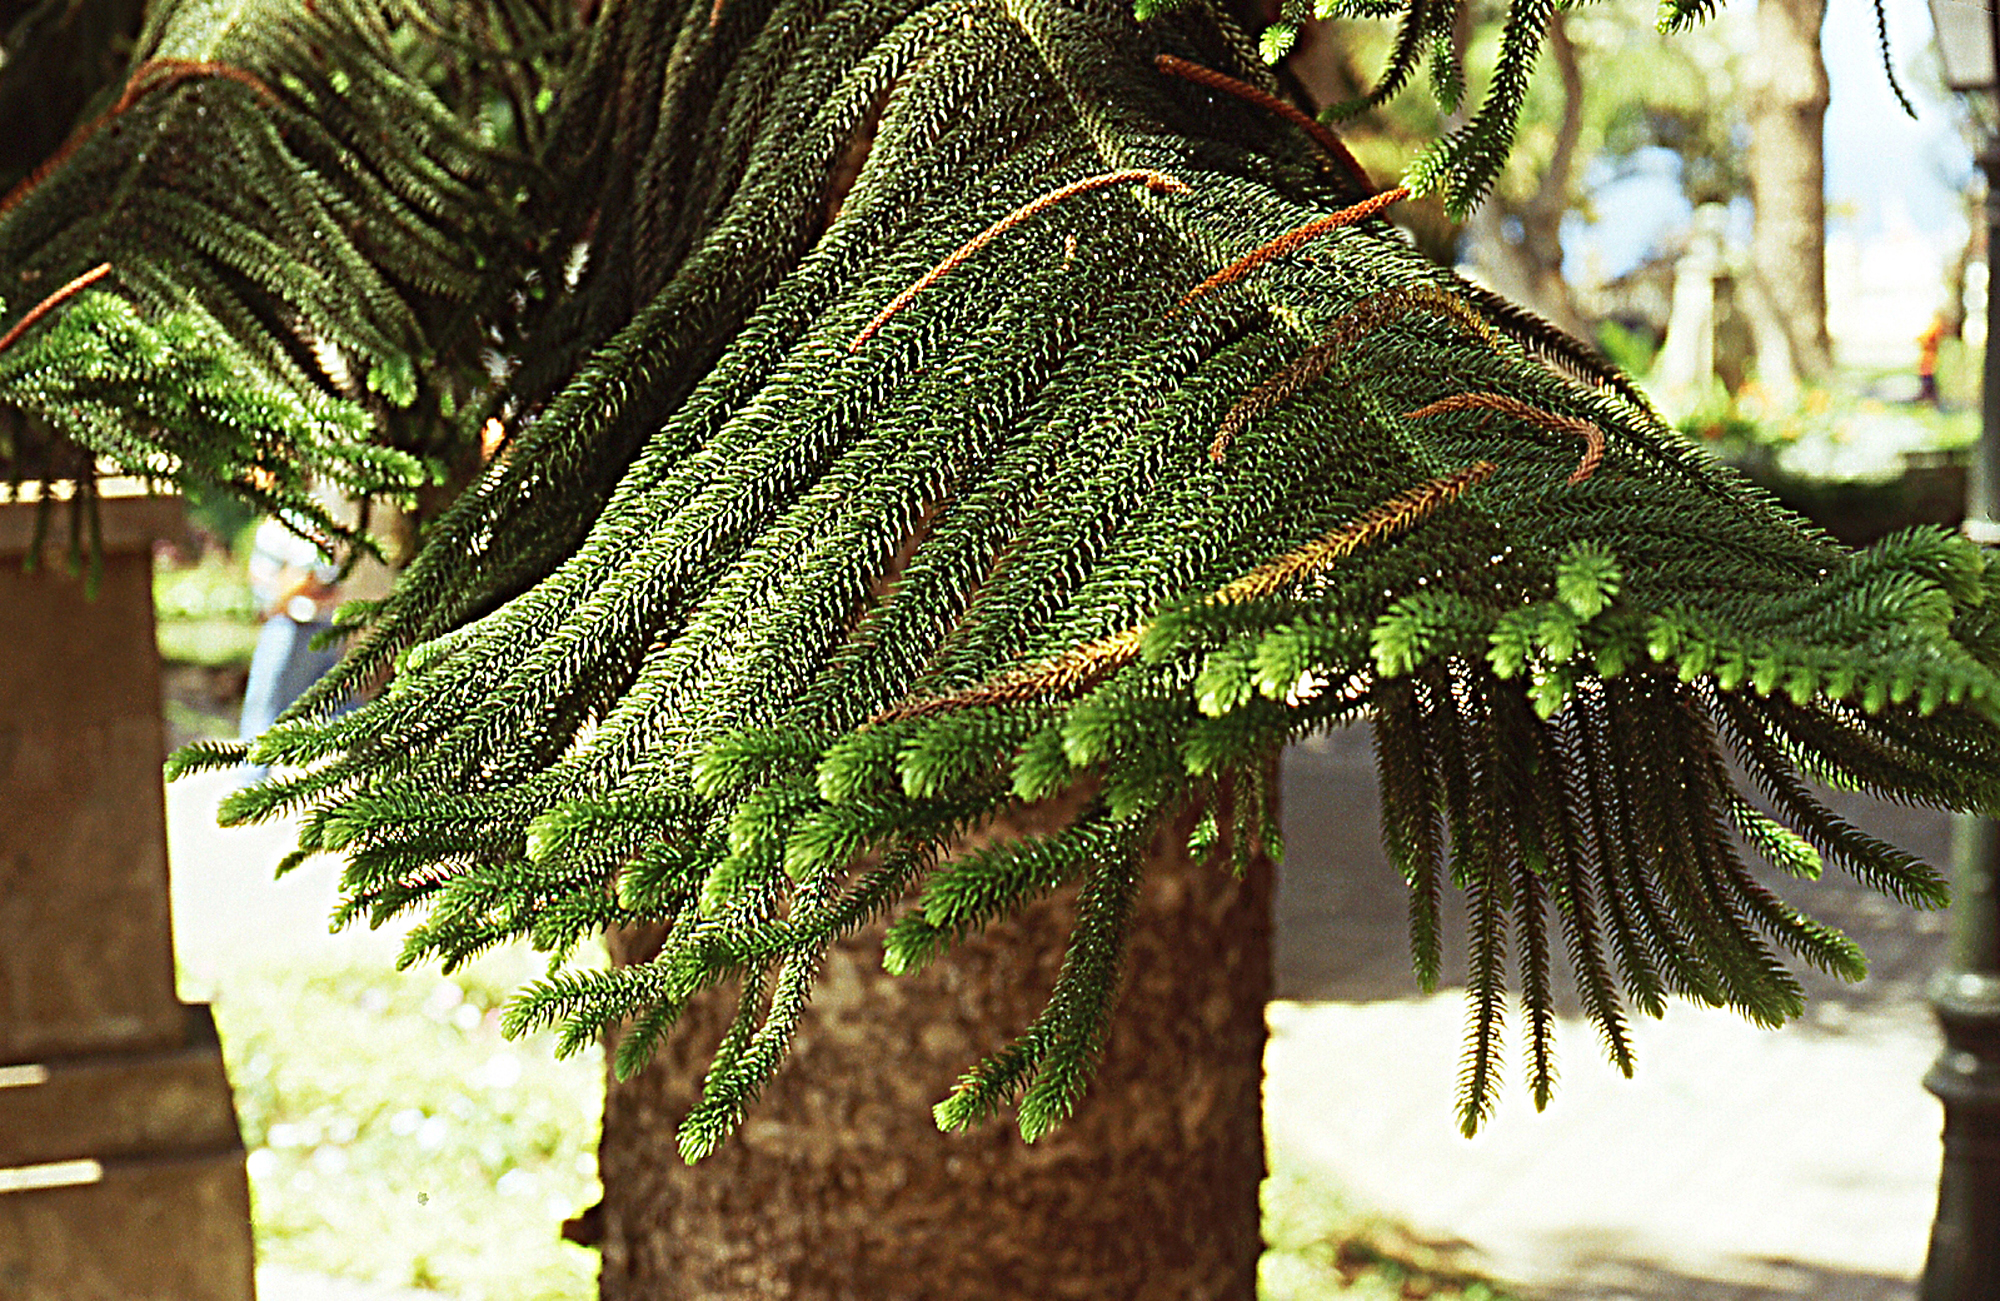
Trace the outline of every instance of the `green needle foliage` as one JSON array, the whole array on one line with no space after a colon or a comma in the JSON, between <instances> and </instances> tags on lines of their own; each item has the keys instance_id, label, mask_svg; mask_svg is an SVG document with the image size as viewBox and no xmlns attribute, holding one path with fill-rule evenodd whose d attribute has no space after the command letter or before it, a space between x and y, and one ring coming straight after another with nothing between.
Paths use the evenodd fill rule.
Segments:
<instances>
[{"instance_id":1,"label":"green needle foliage","mask_svg":"<svg viewBox=\"0 0 2000 1301\"><path fill-rule=\"evenodd\" d=\"M214 483L325 532L343 534L307 490L313 478L354 495L406 495L453 444L459 406L485 386L476 353L504 325L506 297L524 290L526 237L516 212L540 174L520 151L495 143L496 126L517 137L527 113L493 106L502 86L461 87L458 64L497 57L491 49L444 56L426 52L423 13L392 16L381 5L334 0L304 6L282 0L195 0L153 6L136 36L128 74L102 89L60 147L0 199L0 290L14 313L59 306L62 314L0 354L0 453L19 466L53 440L68 441L153 479ZM495 15L475 26L465 45L545 26Z\"/></svg>"},{"instance_id":2,"label":"green needle foliage","mask_svg":"<svg viewBox=\"0 0 2000 1301\"><path fill-rule=\"evenodd\" d=\"M691 1159L722 1143L783 1058L829 944L888 913L887 965L914 970L1028 901L1075 886L1078 922L1047 1009L937 1108L948 1127L1015 1105L1030 1138L1072 1112L1102 1044L1145 846L1161 819L1199 802L1198 847L1226 864L1273 842L1268 772L1277 746L1358 720L1375 729L1388 849L1408 879L1418 975L1438 979L1442 896L1463 891L1473 916L1466 1128L1491 1110L1510 987L1523 997L1532 1091L1552 1087L1552 969L1566 961L1609 1056L1629 1070L1628 1017L1679 995L1777 1024L1801 1007L1788 955L1853 979L1863 964L1851 943L1776 899L1740 856L1737 839L1792 874L1831 863L1916 906L1944 902L1932 870L1831 815L1807 777L1960 810L2000 805L2000 573L1965 539L1918 530L1857 554L1812 531L1690 448L1586 348L1425 262L1379 214L1393 205L1297 118L1273 111L1255 44L1200 4L1137 19L1120 0L604 0L580 34L525 2L453 6L468 89L448 98L426 14L351 5L237 7L199 56L245 73L184 79L137 101L156 134L123 137L120 187L72 177L119 142L80 146L0 222L0 268L111 261L125 306L79 297L33 356L41 385L80 384L97 318L161 339L138 388L212 355L238 379L181 410L125 398L107 409L196 472L231 481L240 462L200 404L261 400L254 443L284 464L343 473L417 410L442 430L497 413L509 442L437 520L387 601L354 613L348 660L248 754L297 769L232 799L234 820L304 810L302 850L344 854L347 918L421 914L404 957L453 963L524 938L556 964L511 1009L514 1030L555 1024L572 1050L624 1018L616 1068L635 1070L695 993L728 982L742 999L680 1138ZM1521 0L1486 107L1420 174L1471 202L1499 161L1548 4ZM1081 788L1090 796L1064 829L955 856L946 847L1009 805ZM608 925L663 924L658 956L608 973L562 969L577 941ZM307 431L310 413L364 409L300 356L307 340L378 380L368 430ZM1439 44L1452 4L1384 1L1406 32L1387 90ZM200 181L147 169L204 129L231 145ZM466 340L489 341L503 362L445 412ZM505 87L539 86L489 146L474 109ZM182 751L175 772L245 757L226 744ZM331 705L387 672L387 689L348 715ZM158 10L151 31L210 21L184 4Z\"/></svg>"}]
</instances>

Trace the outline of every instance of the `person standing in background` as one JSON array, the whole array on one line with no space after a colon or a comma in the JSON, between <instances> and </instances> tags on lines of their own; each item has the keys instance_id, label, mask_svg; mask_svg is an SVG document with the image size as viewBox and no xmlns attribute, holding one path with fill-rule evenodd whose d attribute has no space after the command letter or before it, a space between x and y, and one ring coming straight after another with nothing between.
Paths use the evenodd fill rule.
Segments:
<instances>
[{"instance_id":1,"label":"person standing in background","mask_svg":"<svg viewBox=\"0 0 2000 1301\"><path fill-rule=\"evenodd\" d=\"M1919 388L1916 402L1936 408L1940 404L1937 376L1938 364L1942 341L1948 332L1944 313L1937 313L1917 340L1920 349L1917 369Z\"/></svg>"},{"instance_id":2,"label":"person standing in background","mask_svg":"<svg viewBox=\"0 0 2000 1301\"><path fill-rule=\"evenodd\" d=\"M280 518L266 518L255 530L247 575L263 624L252 656L239 725L239 738L251 742L271 726L278 716L341 657L338 647L313 648L314 639L332 630L332 614L341 598L338 582L341 567L314 543L293 532ZM245 780L261 780L269 769L253 765Z\"/></svg>"}]
</instances>

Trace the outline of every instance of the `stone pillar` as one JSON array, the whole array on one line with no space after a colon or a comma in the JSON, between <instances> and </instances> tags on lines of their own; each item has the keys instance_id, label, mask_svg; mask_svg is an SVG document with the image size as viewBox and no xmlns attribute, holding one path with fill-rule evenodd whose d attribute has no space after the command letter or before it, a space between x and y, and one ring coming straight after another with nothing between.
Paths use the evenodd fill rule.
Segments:
<instances>
[{"instance_id":1,"label":"stone pillar","mask_svg":"<svg viewBox=\"0 0 2000 1301\"><path fill-rule=\"evenodd\" d=\"M176 997L160 769L164 744L151 595L151 541L179 519L173 498L126 497L101 500L103 579L95 598L57 563L23 571L38 506L0 503L0 1296L15 1301L248 1301L253 1295L253 1261L243 1149L216 1035L206 1007L181 1004ZM49 558L65 551L67 505L57 504Z\"/></svg>"},{"instance_id":2,"label":"stone pillar","mask_svg":"<svg viewBox=\"0 0 2000 1301\"><path fill-rule=\"evenodd\" d=\"M1670 419L1678 419L1698 407L1714 383L1716 371L1716 281L1726 270L1724 246L1728 213L1721 205L1706 204L1696 210L1686 249L1676 265L1669 324L1647 388Z\"/></svg>"}]
</instances>

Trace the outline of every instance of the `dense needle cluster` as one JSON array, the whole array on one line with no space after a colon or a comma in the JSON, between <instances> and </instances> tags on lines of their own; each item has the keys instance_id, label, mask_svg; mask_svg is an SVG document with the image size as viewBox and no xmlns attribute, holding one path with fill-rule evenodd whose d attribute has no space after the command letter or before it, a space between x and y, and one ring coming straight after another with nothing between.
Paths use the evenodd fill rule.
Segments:
<instances>
[{"instance_id":1,"label":"dense needle cluster","mask_svg":"<svg viewBox=\"0 0 2000 1301\"><path fill-rule=\"evenodd\" d=\"M558 1024L572 1049L626 1018L616 1065L634 1070L697 992L732 982L742 1001L681 1136L690 1157L721 1143L781 1061L829 944L887 912L889 967L916 968L1026 901L1074 885L1078 922L1047 1010L938 1108L956 1126L1014 1102L1031 1137L1073 1109L1102 1039L1145 845L1162 819L1199 803L1205 845L1269 844L1268 756L1290 739L1351 722L1375 729L1388 847L1408 880L1419 977L1438 978L1442 895L1462 890L1473 921L1464 1123L1488 1113L1510 983L1525 1000L1531 1087L1551 1087L1552 966L1566 959L1610 1056L1628 1067L1627 1017L1682 995L1776 1023L1800 1008L1785 954L1856 977L1854 946L1780 902L1739 857L1736 834L1785 872L1835 865L1919 906L1943 900L1931 870L1832 816L1807 776L1960 809L2000 799L2000 574L1963 538L1918 530L1856 554L1815 533L1704 460L1583 347L1428 264L1383 217L1390 202L1285 112L1251 41L1200 5L1137 20L1121 0L602 0L579 27L573 4L161 5L137 65L239 69L135 83L0 219L0 286L56 282L103 261L114 269L0 354L0 396L109 455L234 483L256 468L387 484L491 416L509 442L434 522L392 596L346 616L357 637L347 663L250 752L295 771L233 798L231 818L304 810L303 852L341 853L349 917L422 913L406 957L455 963L519 937L562 958L606 925L664 923L658 956L610 971L556 970L513 1004L510 1027ZM1487 110L1408 181L1474 198L1503 153L1548 3L1518 0ZM1011 802L1047 799L1083 784L1095 792L1069 827L956 855L951 843ZM1416 0L1365 7L1405 15L1391 91L1456 5ZM184 750L176 770L240 761L241 746ZM387 689L348 715L329 707L388 672Z\"/></svg>"}]
</instances>

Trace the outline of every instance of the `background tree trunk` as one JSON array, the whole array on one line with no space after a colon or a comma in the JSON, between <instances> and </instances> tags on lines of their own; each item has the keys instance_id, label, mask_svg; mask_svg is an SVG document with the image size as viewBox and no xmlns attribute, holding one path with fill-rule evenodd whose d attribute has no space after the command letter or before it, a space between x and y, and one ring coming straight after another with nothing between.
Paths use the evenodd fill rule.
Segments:
<instances>
[{"instance_id":1,"label":"background tree trunk","mask_svg":"<svg viewBox=\"0 0 2000 1301\"><path fill-rule=\"evenodd\" d=\"M906 978L882 972L879 925L832 952L791 1058L730 1144L694 1168L677 1157L673 1129L698 1096L699 1076L734 999L698 1002L644 1073L609 1085L600 1158L604 1183L602 1297L607 1301L743 1298L913 1300L1170 1297L1252 1301L1261 1244L1258 1189L1264 1173L1261 1102L1264 1007L1270 992L1271 865L1259 856L1241 879L1186 854L1191 813L1155 836L1133 924L1123 986L1102 1068L1074 1120L1030 1147L1005 1120L965 1134L939 1134L929 1112L964 1070L1017 1035L1040 1010L1062 961L1072 911L1068 895L1045 901ZM1022 810L1011 831L1053 830L1073 805ZM617 960L642 960L658 937L615 936Z\"/></svg>"},{"instance_id":2,"label":"background tree trunk","mask_svg":"<svg viewBox=\"0 0 2000 1301\"><path fill-rule=\"evenodd\" d=\"M1498 193L1489 195L1473 213L1469 224L1480 274L1496 292L1533 310L1575 337L1588 340L1593 336L1566 277L1562 225L1572 208L1578 146L1583 130L1584 80L1578 52L1568 33L1563 13L1551 16L1546 51L1558 75L1564 94L1551 157L1533 194L1524 201L1509 202Z\"/></svg>"},{"instance_id":3,"label":"background tree trunk","mask_svg":"<svg viewBox=\"0 0 2000 1301\"><path fill-rule=\"evenodd\" d=\"M1826 322L1823 126L1830 93L1819 41L1826 0L1759 0L1756 13L1757 47L1753 61L1750 121L1749 173L1755 218L1746 308L1762 348L1758 367L1765 385L1782 390L1794 379L1821 380L1832 370Z\"/></svg>"}]
</instances>

